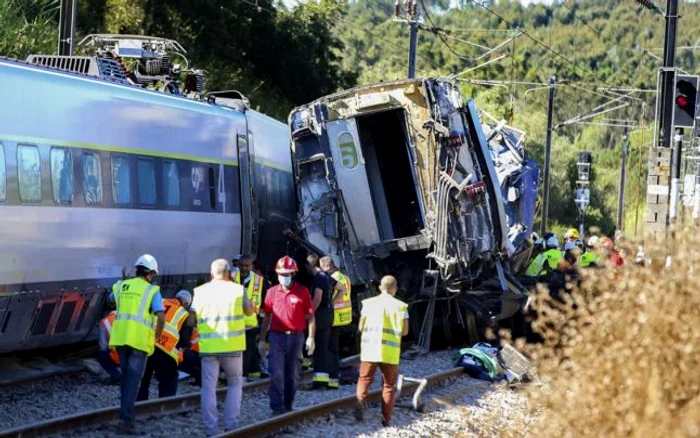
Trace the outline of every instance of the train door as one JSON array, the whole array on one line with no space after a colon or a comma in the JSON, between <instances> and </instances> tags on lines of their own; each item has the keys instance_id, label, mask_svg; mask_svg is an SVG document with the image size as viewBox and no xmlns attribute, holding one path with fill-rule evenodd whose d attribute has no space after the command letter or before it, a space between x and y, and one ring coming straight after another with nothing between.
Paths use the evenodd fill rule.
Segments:
<instances>
[{"instance_id":1,"label":"train door","mask_svg":"<svg viewBox=\"0 0 700 438\"><path fill-rule=\"evenodd\" d=\"M335 174L339 187L352 188L341 192L342 198L341 203L345 211L345 218L351 229L350 237L354 244L360 246L368 246L380 241L380 232L377 221L376 211L373 207L372 196L367 169L360 143L355 119L345 119L327 123L328 138L334 165Z\"/></svg>"},{"instance_id":2,"label":"train door","mask_svg":"<svg viewBox=\"0 0 700 438\"><path fill-rule=\"evenodd\" d=\"M247 134L239 134L237 137L240 197L241 205L241 254L252 254L254 246L253 236L256 225L254 220L253 211L253 207L254 201L252 195L252 155L249 149L249 138Z\"/></svg>"}]
</instances>

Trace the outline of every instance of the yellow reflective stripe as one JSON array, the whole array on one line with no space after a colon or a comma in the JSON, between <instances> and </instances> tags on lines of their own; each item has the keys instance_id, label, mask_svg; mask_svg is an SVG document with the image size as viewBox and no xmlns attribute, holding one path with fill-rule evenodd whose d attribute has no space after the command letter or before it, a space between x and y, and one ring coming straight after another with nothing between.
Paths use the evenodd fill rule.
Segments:
<instances>
[{"instance_id":1,"label":"yellow reflective stripe","mask_svg":"<svg viewBox=\"0 0 700 438\"><path fill-rule=\"evenodd\" d=\"M185 309L181 307L176 313L174 317L173 318L173 325L177 326L180 325L181 321L185 319L188 315L189 312Z\"/></svg>"},{"instance_id":2,"label":"yellow reflective stripe","mask_svg":"<svg viewBox=\"0 0 700 438\"><path fill-rule=\"evenodd\" d=\"M130 314L118 313L116 319L119 320L127 320L136 322L144 325L151 329L153 328L153 322L149 317L148 319L143 317L145 309L148 304L150 295L154 287L153 285L149 285L143 295L140 302L138 311L137 315Z\"/></svg>"},{"instance_id":3,"label":"yellow reflective stripe","mask_svg":"<svg viewBox=\"0 0 700 438\"><path fill-rule=\"evenodd\" d=\"M153 327L153 323L145 318L139 315L119 314L116 319L124 321L124 320L133 321L144 325L152 329Z\"/></svg>"},{"instance_id":4,"label":"yellow reflective stripe","mask_svg":"<svg viewBox=\"0 0 700 438\"><path fill-rule=\"evenodd\" d=\"M173 336L179 338L179 332L176 327L170 324L165 324L164 329L164 331Z\"/></svg>"},{"instance_id":5,"label":"yellow reflective stripe","mask_svg":"<svg viewBox=\"0 0 700 438\"><path fill-rule=\"evenodd\" d=\"M321 372L317 372L313 374L312 380L315 382L329 382L329 374L327 373Z\"/></svg>"},{"instance_id":6,"label":"yellow reflective stripe","mask_svg":"<svg viewBox=\"0 0 700 438\"><path fill-rule=\"evenodd\" d=\"M389 329L383 329L383 333L388 334L399 337L403 336L401 331L396 331Z\"/></svg>"},{"instance_id":7,"label":"yellow reflective stripe","mask_svg":"<svg viewBox=\"0 0 700 438\"><path fill-rule=\"evenodd\" d=\"M244 319L244 315L230 315L226 316L221 316L205 318L198 318L197 321L198 324L202 324L214 322L227 321L235 321Z\"/></svg>"},{"instance_id":8,"label":"yellow reflective stripe","mask_svg":"<svg viewBox=\"0 0 700 438\"><path fill-rule=\"evenodd\" d=\"M383 345L387 345L393 347L400 348L401 345L400 342L396 342L382 339L382 342L381 342Z\"/></svg>"},{"instance_id":9,"label":"yellow reflective stripe","mask_svg":"<svg viewBox=\"0 0 700 438\"><path fill-rule=\"evenodd\" d=\"M245 334L245 330L240 330L224 333L216 333L218 332L211 333L200 333L200 339L226 339L235 337L240 336Z\"/></svg>"}]
</instances>

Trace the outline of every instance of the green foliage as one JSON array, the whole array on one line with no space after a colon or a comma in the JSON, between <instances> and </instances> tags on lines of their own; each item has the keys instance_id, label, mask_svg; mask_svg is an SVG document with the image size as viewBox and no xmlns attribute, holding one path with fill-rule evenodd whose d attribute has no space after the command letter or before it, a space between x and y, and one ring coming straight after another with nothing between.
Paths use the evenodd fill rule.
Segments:
<instances>
[{"instance_id":1,"label":"green foliage","mask_svg":"<svg viewBox=\"0 0 700 438\"><path fill-rule=\"evenodd\" d=\"M0 55L24 60L31 53L55 53L57 48L57 29L59 0L0 0Z\"/></svg>"},{"instance_id":2,"label":"green foliage","mask_svg":"<svg viewBox=\"0 0 700 438\"><path fill-rule=\"evenodd\" d=\"M646 52L662 55L656 48L663 47L663 19L642 9L632 0L595 0L556 2L552 5L532 4L526 7L514 0L480 1L502 17L505 21L470 0L462 0L457 7L445 9L444 2L422 0L427 8L425 27L437 26L451 32L442 34L445 42L429 30L419 31L417 71L422 77L457 74L503 54L504 59L459 76L464 95L475 99L478 107L528 132L526 149L542 165L546 130L547 90L545 85L552 74L569 83L556 87L554 125L590 111L617 96L604 90L609 87L655 89L659 62ZM550 222L552 230L578 224L574 193L578 151L593 151L593 177L591 201L585 222L611 234L615 228L623 129L619 127L582 124L559 126L553 133L550 202ZM360 84L405 77L408 46L408 26L392 20L393 0L355 0L349 2L348 15L337 27L340 38L346 45L342 62L346 69L358 67ZM630 234L642 231L648 149L652 140L654 93L636 93L629 106L585 121L592 123L609 123L609 119L627 119L639 125L631 132L625 200L625 230ZM700 3L681 1L678 46L694 45L697 39L694 24L700 22ZM681 68L691 72L697 70L696 51L679 50L677 58ZM495 47L511 36L517 28L528 32L476 62L485 50L475 46ZM503 81L501 85L485 86L473 80ZM643 142L640 126L643 120L646 127Z\"/></svg>"},{"instance_id":3,"label":"green foliage","mask_svg":"<svg viewBox=\"0 0 700 438\"><path fill-rule=\"evenodd\" d=\"M295 106L355 84L356 78L353 70L343 69L340 62L342 45L333 33L333 23L345 13L345 2L338 0L325 0L303 4L289 11L282 7L277 8L272 0L241 1L216 0L87 0L95 7L82 9L78 22L82 34L104 30L114 33L131 33L161 36L178 40L187 49L190 65L208 71L207 86L209 90L238 89L250 99L254 107L285 121L291 109Z\"/></svg>"}]
</instances>

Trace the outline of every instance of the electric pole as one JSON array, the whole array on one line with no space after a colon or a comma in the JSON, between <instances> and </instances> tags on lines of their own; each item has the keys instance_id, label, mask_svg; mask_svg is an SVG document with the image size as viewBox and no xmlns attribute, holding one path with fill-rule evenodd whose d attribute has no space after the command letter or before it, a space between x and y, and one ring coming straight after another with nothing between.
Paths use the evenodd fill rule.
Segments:
<instances>
[{"instance_id":1,"label":"electric pole","mask_svg":"<svg viewBox=\"0 0 700 438\"><path fill-rule=\"evenodd\" d=\"M625 190L626 168L629 144L628 139L628 129L626 126L624 129L622 151L622 155L620 171L620 179L618 191L617 223L616 227L618 231L623 231L624 227L624 200Z\"/></svg>"},{"instance_id":2,"label":"electric pole","mask_svg":"<svg viewBox=\"0 0 700 438\"><path fill-rule=\"evenodd\" d=\"M394 12L395 20L409 24L410 32L409 37L408 78L411 79L415 78L416 64L417 40L417 35L419 27L422 22L418 9L418 5L416 0L404 0L404 7L405 13L402 18L399 1L397 0L394 6Z\"/></svg>"},{"instance_id":3,"label":"electric pole","mask_svg":"<svg viewBox=\"0 0 700 438\"><path fill-rule=\"evenodd\" d=\"M77 13L77 0L60 0L59 19L58 52L58 56L71 56L74 54L75 40L75 32Z\"/></svg>"},{"instance_id":4,"label":"electric pole","mask_svg":"<svg viewBox=\"0 0 700 438\"><path fill-rule=\"evenodd\" d=\"M659 111L657 115L660 117L657 136L656 137L658 142L657 147L670 148L673 129L673 117L675 77L676 73L675 68L675 58L678 17L678 0L667 0L665 38L663 60L664 63L661 72L661 95L659 99Z\"/></svg>"},{"instance_id":5,"label":"electric pole","mask_svg":"<svg viewBox=\"0 0 700 438\"><path fill-rule=\"evenodd\" d=\"M551 76L549 80L549 93L548 106L547 127L545 151L544 174L543 197L541 225L540 228L540 234L543 235L546 233L548 226L548 213L549 203L550 181L551 148L552 136L554 93L556 80L556 76Z\"/></svg>"}]
</instances>

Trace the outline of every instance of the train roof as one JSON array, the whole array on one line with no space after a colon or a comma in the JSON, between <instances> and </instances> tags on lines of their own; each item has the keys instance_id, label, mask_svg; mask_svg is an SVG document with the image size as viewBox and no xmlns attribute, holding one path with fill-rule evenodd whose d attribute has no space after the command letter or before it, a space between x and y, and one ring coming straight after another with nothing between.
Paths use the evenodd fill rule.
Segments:
<instances>
[{"instance_id":1,"label":"train roof","mask_svg":"<svg viewBox=\"0 0 700 438\"><path fill-rule=\"evenodd\" d=\"M114 86L118 86L156 96L161 96L179 101L202 105L212 108L220 108L227 112L232 111L243 115L247 110L278 122L280 121L251 109L242 110L238 107L219 104L205 100L193 99L183 95L177 95L169 94L135 85L123 79L107 76L95 76L54 67L36 64L22 60L0 56L0 66L4 64L9 66L18 67L55 74L67 77L73 77L98 83L102 83Z\"/></svg>"}]
</instances>

